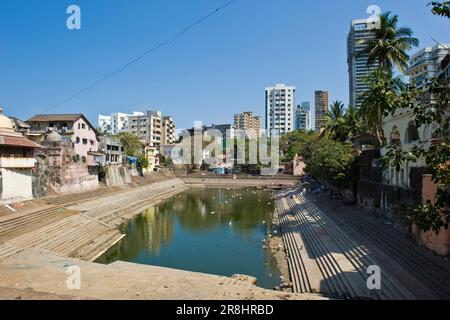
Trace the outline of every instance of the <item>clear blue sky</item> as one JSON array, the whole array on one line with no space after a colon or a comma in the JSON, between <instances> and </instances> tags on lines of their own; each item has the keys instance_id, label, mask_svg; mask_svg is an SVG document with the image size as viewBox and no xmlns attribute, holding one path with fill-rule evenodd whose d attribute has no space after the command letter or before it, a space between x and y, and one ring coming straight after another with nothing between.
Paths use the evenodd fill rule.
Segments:
<instances>
[{"instance_id":1,"label":"clear blue sky","mask_svg":"<svg viewBox=\"0 0 450 320\"><path fill-rule=\"evenodd\" d=\"M400 16L400 24L411 27L421 42L421 47L434 45L431 37L441 42L450 42L449 21L432 15L426 5L430 0L241 0L237 0L232 5L191 30L175 43L147 56L136 64L78 97L50 111L56 113L83 113L96 125L97 115L120 111L129 112L136 110L160 109L165 114L174 116L178 127L192 127L194 119L209 123L230 123L234 113L248 110L264 115L264 86L284 83L297 86L297 102L308 100L313 103L314 89L327 89L330 93L330 100L340 100L348 104L348 79L346 59L346 39L351 19L367 17L366 8L371 4L378 4L383 11L392 11ZM119 67L227 1L221 0L0 0L0 104L7 114L25 119L48 108ZM80 5L82 12L82 31L69 31L66 27L66 7L71 4Z\"/></svg>"}]
</instances>

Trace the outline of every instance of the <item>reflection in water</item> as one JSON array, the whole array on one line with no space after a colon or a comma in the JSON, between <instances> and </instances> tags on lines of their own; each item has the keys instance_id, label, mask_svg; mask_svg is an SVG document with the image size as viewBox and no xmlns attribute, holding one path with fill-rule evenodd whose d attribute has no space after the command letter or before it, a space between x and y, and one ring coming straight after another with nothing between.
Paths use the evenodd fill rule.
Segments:
<instances>
[{"instance_id":1,"label":"reflection in water","mask_svg":"<svg viewBox=\"0 0 450 320\"><path fill-rule=\"evenodd\" d=\"M122 225L121 229L127 236L98 260L98 262L109 263L119 260L229 276L238 273L255 276L260 286L271 288L279 284L279 273L274 260L270 253L262 248L262 239L271 232L271 215L273 208L269 193L255 190L200 189L187 191L146 210L140 215Z\"/></svg>"}]
</instances>

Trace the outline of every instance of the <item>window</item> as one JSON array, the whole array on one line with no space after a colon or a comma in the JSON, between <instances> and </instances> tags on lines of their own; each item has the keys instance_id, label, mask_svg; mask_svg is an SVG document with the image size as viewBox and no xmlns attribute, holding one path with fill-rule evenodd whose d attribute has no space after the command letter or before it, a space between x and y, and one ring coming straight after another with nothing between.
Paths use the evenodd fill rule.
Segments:
<instances>
[{"instance_id":1,"label":"window","mask_svg":"<svg viewBox=\"0 0 450 320\"><path fill-rule=\"evenodd\" d=\"M76 143L80 143L80 138L78 137L76 137Z\"/></svg>"},{"instance_id":2,"label":"window","mask_svg":"<svg viewBox=\"0 0 450 320\"><path fill-rule=\"evenodd\" d=\"M409 143L420 140L419 139L419 134L417 129L413 121L410 121L407 128L406 133L405 142L408 143Z\"/></svg>"},{"instance_id":3,"label":"window","mask_svg":"<svg viewBox=\"0 0 450 320\"><path fill-rule=\"evenodd\" d=\"M88 142L88 140L84 138L83 140L83 144L85 144L85 146Z\"/></svg>"},{"instance_id":4,"label":"window","mask_svg":"<svg viewBox=\"0 0 450 320\"><path fill-rule=\"evenodd\" d=\"M81 127L82 125L82 129L86 129L86 124L82 124Z\"/></svg>"}]
</instances>

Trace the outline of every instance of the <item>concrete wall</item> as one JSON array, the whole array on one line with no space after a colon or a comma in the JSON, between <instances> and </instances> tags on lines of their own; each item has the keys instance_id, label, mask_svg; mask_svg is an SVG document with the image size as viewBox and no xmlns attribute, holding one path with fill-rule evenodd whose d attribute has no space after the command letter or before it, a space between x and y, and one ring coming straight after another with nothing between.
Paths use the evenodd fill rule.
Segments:
<instances>
[{"instance_id":1,"label":"concrete wall","mask_svg":"<svg viewBox=\"0 0 450 320\"><path fill-rule=\"evenodd\" d=\"M33 198L32 185L32 169L24 169L0 168L1 173L2 191L0 202L4 203L8 203L8 202L28 200Z\"/></svg>"},{"instance_id":2,"label":"concrete wall","mask_svg":"<svg viewBox=\"0 0 450 320\"><path fill-rule=\"evenodd\" d=\"M98 188L98 175L94 172L89 172L85 164L77 163L75 164L71 164L64 168L61 173L60 184L54 184L53 186L58 192L63 193L75 193L87 191L92 190Z\"/></svg>"},{"instance_id":3,"label":"concrete wall","mask_svg":"<svg viewBox=\"0 0 450 320\"><path fill-rule=\"evenodd\" d=\"M417 227L413 225L412 233L414 238L420 244L435 252L440 255L445 256L450 255L450 229L441 228L439 235L432 231L424 232L419 231ZM436 184L431 180L431 175L423 175L423 181L422 200L425 202L429 200L433 203L437 188Z\"/></svg>"},{"instance_id":4,"label":"concrete wall","mask_svg":"<svg viewBox=\"0 0 450 320\"><path fill-rule=\"evenodd\" d=\"M121 166L115 165L109 165L107 167L105 181L107 186L114 186L127 184L132 182L131 177L126 168Z\"/></svg>"}]
</instances>

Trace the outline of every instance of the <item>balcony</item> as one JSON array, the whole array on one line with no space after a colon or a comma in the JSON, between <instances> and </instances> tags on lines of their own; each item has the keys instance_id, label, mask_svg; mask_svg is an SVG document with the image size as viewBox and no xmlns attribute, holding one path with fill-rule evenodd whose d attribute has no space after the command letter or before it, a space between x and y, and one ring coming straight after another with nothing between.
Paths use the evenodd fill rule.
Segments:
<instances>
[{"instance_id":1,"label":"balcony","mask_svg":"<svg viewBox=\"0 0 450 320\"><path fill-rule=\"evenodd\" d=\"M86 160L87 166L93 167L94 166L101 166L105 161L105 154L101 154L103 153L89 151Z\"/></svg>"},{"instance_id":2,"label":"balcony","mask_svg":"<svg viewBox=\"0 0 450 320\"><path fill-rule=\"evenodd\" d=\"M1 156L0 159L0 167L5 168L33 168L35 165L36 159L31 157L13 157L15 156L9 157L5 156Z\"/></svg>"}]
</instances>

